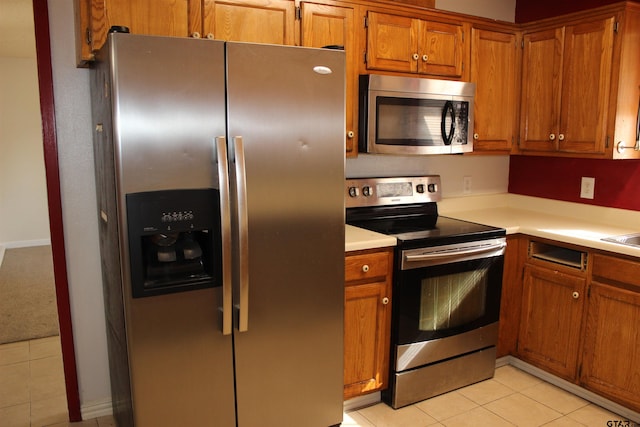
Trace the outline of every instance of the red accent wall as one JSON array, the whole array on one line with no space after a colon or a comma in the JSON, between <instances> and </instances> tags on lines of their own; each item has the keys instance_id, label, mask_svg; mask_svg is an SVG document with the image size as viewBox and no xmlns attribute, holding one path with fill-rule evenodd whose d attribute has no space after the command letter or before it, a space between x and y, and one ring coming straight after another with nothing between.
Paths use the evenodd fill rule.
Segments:
<instances>
[{"instance_id":1,"label":"red accent wall","mask_svg":"<svg viewBox=\"0 0 640 427\"><path fill-rule=\"evenodd\" d=\"M508 192L511 193L586 204L640 211L640 160L605 160L525 156L510 156ZM594 200L580 198L581 177L595 177Z\"/></svg>"},{"instance_id":2,"label":"red accent wall","mask_svg":"<svg viewBox=\"0 0 640 427\"><path fill-rule=\"evenodd\" d=\"M618 2L621 0L529 0L516 0L515 18L515 22L522 23L564 14L606 5ZM636 2L640 2L640 0L630 0Z\"/></svg>"}]
</instances>

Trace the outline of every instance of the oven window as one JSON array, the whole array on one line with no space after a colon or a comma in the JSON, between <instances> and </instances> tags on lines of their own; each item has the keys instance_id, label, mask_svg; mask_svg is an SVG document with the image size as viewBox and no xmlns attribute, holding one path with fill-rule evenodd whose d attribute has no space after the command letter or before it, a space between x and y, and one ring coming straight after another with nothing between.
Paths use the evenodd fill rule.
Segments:
<instances>
[{"instance_id":1,"label":"oven window","mask_svg":"<svg viewBox=\"0 0 640 427\"><path fill-rule=\"evenodd\" d=\"M421 290L419 324L419 331L437 331L462 326L485 316L488 275L488 267L480 269L466 272L454 273L436 277L432 277L422 280Z\"/></svg>"},{"instance_id":2,"label":"oven window","mask_svg":"<svg viewBox=\"0 0 640 427\"><path fill-rule=\"evenodd\" d=\"M475 329L498 321L499 315L503 265L503 255L487 258L399 271L394 279L394 302L392 314L393 321L392 325L394 338L397 344L406 344L443 338Z\"/></svg>"}]
</instances>

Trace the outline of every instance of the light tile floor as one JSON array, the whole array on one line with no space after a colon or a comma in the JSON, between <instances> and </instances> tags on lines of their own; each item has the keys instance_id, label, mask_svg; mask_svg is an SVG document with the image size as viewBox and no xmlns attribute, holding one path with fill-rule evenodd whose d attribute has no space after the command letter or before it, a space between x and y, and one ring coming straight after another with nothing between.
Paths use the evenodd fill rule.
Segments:
<instances>
[{"instance_id":1,"label":"light tile floor","mask_svg":"<svg viewBox=\"0 0 640 427\"><path fill-rule=\"evenodd\" d=\"M403 408L395 410L382 403L345 413L342 427L387 427L466 426L481 427L520 426L524 427L545 426L551 427L582 426L604 427L610 425L638 425L613 422L622 418L520 370L510 366L504 366L497 369L494 378ZM65 389L59 338L53 337L43 339L0 345L0 427L116 427L113 418L108 416L76 423L67 422Z\"/></svg>"},{"instance_id":2,"label":"light tile floor","mask_svg":"<svg viewBox=\"0 0 640 427\"><path fill-rule=\"evenodd\" d=\"M518 369L508 365L497 368L494 378L453 391L394 411L385 404L381 403L345 414L343 427L412 427L435 426L458 427L471 426L475 427L484 426L498 427L505 426L535 427L540 426L556 427L573 426L605 427L611 425L634 425L607 423L623 418Z\"/></svg>"}]
</instances>

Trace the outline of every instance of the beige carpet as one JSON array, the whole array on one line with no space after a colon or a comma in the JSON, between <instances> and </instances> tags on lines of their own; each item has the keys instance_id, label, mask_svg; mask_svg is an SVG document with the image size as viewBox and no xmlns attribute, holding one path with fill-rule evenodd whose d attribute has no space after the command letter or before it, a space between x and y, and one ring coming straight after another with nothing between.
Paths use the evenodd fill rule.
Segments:
<instances>
[{"instance_id":1,"label":"beige carpet","mask_svg":"<svg viewBox=\"0 0 640 427\"><path fill-rule=\"evenodd\" d=\"M34 247L7 249L0 266L0 344L58 335L59 335L51 246L37 246Z\"/></svg>"}]
</instances>

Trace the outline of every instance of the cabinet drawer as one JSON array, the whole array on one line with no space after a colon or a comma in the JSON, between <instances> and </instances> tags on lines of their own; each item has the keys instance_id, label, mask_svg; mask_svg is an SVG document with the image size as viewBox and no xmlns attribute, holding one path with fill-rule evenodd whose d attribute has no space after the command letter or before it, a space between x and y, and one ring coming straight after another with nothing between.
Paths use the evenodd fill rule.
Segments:
<instances>
[{"instance_id":1,"label":"cabinet drawer","mask_svg":"<svg viewBox=\"0 0 640 427\"><path fill-rule=\"evenodd\" d=\"M375 253L371 253L356 255L348 255L345 260L345 277L346 281L351 281L367 279L386 276L390 270L389 259L389 252L377 252Z\"/></svg>"},{"instance_id":2,"label":"cabinet drawer","mask_svg":"<svg viewBox=\"0 0 640 427\"><path fill-rule=\"evenodd\" d=\"M629 260L598 254L594 254L593 259L593 264L592 275L640 287L640 262L636 262Z\"/></svg>"}]
</instances>

